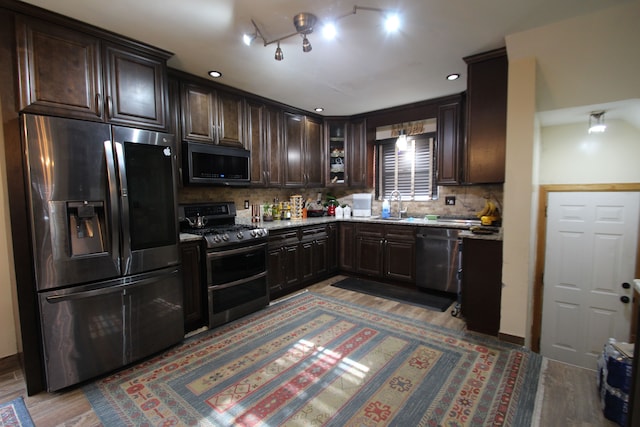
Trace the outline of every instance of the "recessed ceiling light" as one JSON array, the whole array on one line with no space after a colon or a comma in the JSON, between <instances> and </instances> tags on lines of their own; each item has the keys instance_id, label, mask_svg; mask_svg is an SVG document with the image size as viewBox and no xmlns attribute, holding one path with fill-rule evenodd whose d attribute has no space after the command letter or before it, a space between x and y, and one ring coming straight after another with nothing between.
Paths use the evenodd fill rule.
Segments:
<instances>
[{"instance_id":1,"label":"recessed ceiling light","mask_svg":"<svg viewBox=\"0 0 640 427\"><path fill-rule=\"evenodd\" d=\"M208 72L209 77L218 78L222 77L222 73L218 71L214 70L212 70Z\"/></svg>"},{"instance_id":2,"label":"recessed ceiling light","mask_svg":"<svg viewBox=\"0 0 640 427\"><path fill-rule=\"evenodd\" d=\"M324 110L324 108L322 107L318 107L314 108L314 111L319 112L323 112Z\"/></svg>"},{"instance_id":3,"label":"recessed ceiling light","mask_svg":"<svg viewBox=\"0 0 640 427\"><path fill-rule=\"evenodd\" d=\"M446 76L447 80L451 81L458 80L456 79L460 78L460 74L457 73L453 73Z\"/></svg>"}]
</instances>

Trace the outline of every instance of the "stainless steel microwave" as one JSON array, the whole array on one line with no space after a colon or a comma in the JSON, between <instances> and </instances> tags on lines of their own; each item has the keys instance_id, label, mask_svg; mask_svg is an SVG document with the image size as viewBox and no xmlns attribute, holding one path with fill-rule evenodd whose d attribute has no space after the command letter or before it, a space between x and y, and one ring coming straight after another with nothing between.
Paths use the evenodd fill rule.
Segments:
<instances>
[{"instance_id":1,"label":"stainless steel microwave","mask_svg":"<svg viewBox=\"0 0 640 427\"><path fill-rule=\"evenodd\" d=\"M250 182L250 151L240 148L227 147L202 143L184 142L182 150L184 185L212 185L247 186Z\"/></svg>"}]
</instances>

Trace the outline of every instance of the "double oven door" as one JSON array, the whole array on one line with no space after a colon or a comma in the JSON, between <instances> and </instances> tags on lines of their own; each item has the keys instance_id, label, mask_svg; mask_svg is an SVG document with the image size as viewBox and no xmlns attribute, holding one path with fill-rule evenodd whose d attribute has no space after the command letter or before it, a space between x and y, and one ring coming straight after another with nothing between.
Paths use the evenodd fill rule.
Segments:
<instances>
[{"instance_id":1,"label":"double oven door","mask_svg":"<svg viewBox=\"0 0 640 427\"><path fill-rule=\"evenodd\" d=\"M266 269L267 245L266 241L254 241L237 246L222 248L208 249L206 254L209 316L209 328L223 324L260 309L269 304L269 295Z\"/></svg>"}]
</instances>

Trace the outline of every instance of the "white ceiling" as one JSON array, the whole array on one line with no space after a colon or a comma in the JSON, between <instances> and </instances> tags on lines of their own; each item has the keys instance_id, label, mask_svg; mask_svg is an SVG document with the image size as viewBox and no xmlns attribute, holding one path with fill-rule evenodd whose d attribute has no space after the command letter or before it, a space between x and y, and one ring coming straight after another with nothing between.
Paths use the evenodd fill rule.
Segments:
<instances>
[{"instance_id":1,"label":"white ceiling","mask_svg":"<svg viewBox=\"0 0 640 427\"><path fill-rule=\"evenodd\" d=\"M309 111L318 106L325 107L324 115L351 115L461 92L466 89L466 67L463 57L503 46L506 35L618 5L629 0L356 0L349 1L273 0L29 0L27 2L156 46L175 53L168 63L171 67L199 76L205 76L208 70L215 69L223 73L220 83ZM294 32L293 16L300 12L312 12L322 20L351 12L354 5L398 10L404 26L399 34L386 35L380 25L382 15L376 12L360 11L339 21L339 37L332 42L324 41L319 30L309 36L314 50L303 54L301 38L294 37L281 42L285 60L274 61L275 46L264 47L259 43L247 47L242 42L242 33L252 31L251 18L258 24L265 37L271 40ZM462 78L452 83L444 78L451 73L461 73Z\"/></svg>"}]
</instances>

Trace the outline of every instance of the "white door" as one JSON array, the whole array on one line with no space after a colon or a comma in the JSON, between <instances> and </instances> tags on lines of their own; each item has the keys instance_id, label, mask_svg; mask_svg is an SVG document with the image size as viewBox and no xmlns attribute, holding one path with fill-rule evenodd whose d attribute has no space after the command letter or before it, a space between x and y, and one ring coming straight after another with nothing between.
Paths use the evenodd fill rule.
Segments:
<instances>
[{"instance_id":1,"label":"white door","mask_svg":"<svg viewBox=\"0 0 640 427\"><path fill-rule=\"evenodd\" d=\"M632 301L633 287L627 289L625 283L632 284L634 276L640 214L640 192L549 192L547 207L547 224L541 342L541 354L549 358L596 370L596 360L608 338L613 337L623 342L629 339L632 304L622 301L620 297L628 297L628 301Z\"/></svg>"}]
</instances>

